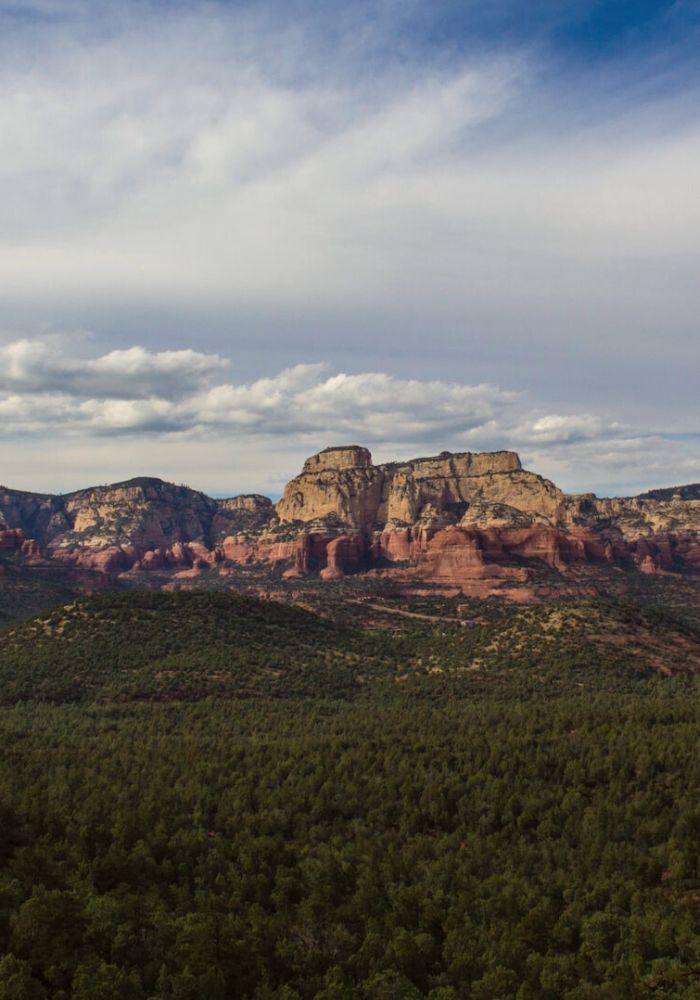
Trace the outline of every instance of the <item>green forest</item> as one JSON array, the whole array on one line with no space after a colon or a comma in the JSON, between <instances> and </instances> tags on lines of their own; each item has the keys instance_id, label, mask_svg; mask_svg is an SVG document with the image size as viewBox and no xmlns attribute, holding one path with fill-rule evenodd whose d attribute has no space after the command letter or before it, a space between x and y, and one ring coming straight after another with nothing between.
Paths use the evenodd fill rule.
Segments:
<instances>
[{"instance_id":1,"label":"green forest","mask_svg":"<svg viewBox=\"0 0 700 1000\"><path fill-rule=\"evenodd\" d=\"M658 677L628 649L606 666L594 641L604 620L624 652L624 628L652 627L680 644L693 641L693 622L610 603L577 606L561 620L561 608L511 612L475 606L472 627L412 623L402 631L338 626L304 610L220 595L129 595L91 598L12 625L0 633L0 748L0 1000L564 1000L700 998L700 757L698 753L700 686L680 662L677 676Z\"/></svg>"}]
</instances>

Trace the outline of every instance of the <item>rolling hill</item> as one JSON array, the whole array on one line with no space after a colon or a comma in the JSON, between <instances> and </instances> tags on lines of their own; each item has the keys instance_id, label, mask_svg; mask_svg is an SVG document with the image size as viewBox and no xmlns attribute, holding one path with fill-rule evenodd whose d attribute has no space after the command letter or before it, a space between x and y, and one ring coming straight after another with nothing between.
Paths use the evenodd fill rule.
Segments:
<instances>
[{"instance_id":1,"label":"rolling hill","mask_svg":"<svg viewBox=\"0 0 700 1000\"><path fill-rule=\"evenodd\" d=\"M328 608L334 619L291 605L228 593L187 591L178 593L132 591L123 593L110 592L73 601L0 630L0 704L31 700L66 702L194 701L206 698L372 698L396 694L443 698L497 694L501 696L548 695L572 689L613 690L653 678L700 673L700 625L684 610L665 611L624 601L593 599L520 607L481 600L459 605L444 603L430 612L411 612L386 602L352 607L357 616L341 615L337 606Z\"/></svg>"}]
</instances>

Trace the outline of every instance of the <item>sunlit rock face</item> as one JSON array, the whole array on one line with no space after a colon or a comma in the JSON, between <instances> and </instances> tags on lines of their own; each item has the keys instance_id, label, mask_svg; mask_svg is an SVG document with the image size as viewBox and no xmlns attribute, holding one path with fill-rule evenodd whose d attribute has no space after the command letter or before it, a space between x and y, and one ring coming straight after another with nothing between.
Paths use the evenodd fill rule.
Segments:
<instances>
[{"instance_id":1,"label":"sunlit rock face","mask_svg":"<svg viewBox=\"0 0 700 1000\"><path fill-rule=\"evenodd\" d=\"M306 460L300 475L287 484L282 498L275 509L281 522L311 522L333 518L344 526L362 530L373 523L381 501L383 477L381 469L372 465L370 451L357 446L328 449Z\"/></svg>"},{"instance_id":2,"label":"sunlit rock face","mask_svg":"<svg viewBox=\"0 0 700 1000\"><path fill-rule=\"evenodd\" d=\"M213 572L225 576L240 566L286 579L309 576L332 582L349 574L370 573L464 587L470 592L489 593L493 581L527 582L539 566L563 577L610 567L644 573L700 572L700 487L690 486L659 490L634 498L599 499L592 494L566 495L550 481L523 468L516 452L451 453L375 465L367 448L353 445L329 448L307 459L299 475L289 482L278 504L257 493L217 500L189 488L146 477L57 496L27 493L0 487L0 553L39 560L50 560L108 574L155 580L160 573L186 579Z\"/></svg>"},{"instance_id":3,"label":"sunlit rock face","mask_svg":"<svg viewBox=\"0 0 700 1000\"><path fill-rule=\"evenodd\" d=\"M288 484L276 509L280 520L311 522L334 515L345 525L357 528L377 527L387 522L410 524L416 521L428 505L450 514L472 501L483 500L493 503L507 503L509 498L517 499L522 509L554 516L563 496L553 485L540 477L522 470L518 456L514 452L442 454L438 456L374 466L367 448L353 447L328 449L308 459L301 473Z\"/></svg>"}]
</instances>

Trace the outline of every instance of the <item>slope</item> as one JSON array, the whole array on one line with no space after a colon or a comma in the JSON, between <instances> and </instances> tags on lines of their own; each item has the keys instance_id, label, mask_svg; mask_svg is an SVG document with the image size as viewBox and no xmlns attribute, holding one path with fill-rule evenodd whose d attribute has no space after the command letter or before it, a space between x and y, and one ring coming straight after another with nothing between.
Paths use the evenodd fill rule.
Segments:
<instances>
[{"instance_id":1,"label":"slope","mask_svg":"<svg viewBox=\"0 0 700 1000\"><path fill-rule=\"evenodd\" d=\"M632 689L652 678L700 673L700 625L680 609L672 613L615 600L592 600L523 607L475 601L471 619L458 619L455 608L437 615L406 615L391 607L371 606L372 621L342 622L336 607L334 620L294 606L232 594L190 591L179 593L139 592L109 593L70 603L0 631L0 705L31 699L52 702L107 702L197 700L205 698L381 698L399 696L445 699L464 697L548 697L572 690L607 691Z\"/></svg>"},{"instance_id":2,"label":"slope","mask_svg":"<svg viewBox=\"0 0 700 1000\"><path fill-rule=\"evenodd\" d=\"M365 661L360 670L357 654L352 655L352 634L302 609L233 594L128 592L103 594L63 606L0 631L0 702L7 704L29 699L62 702L82 701L189 700L211 697L346 695L362 681L365 671L379 669L375 662Z\"/></svg>"}]
</instances>

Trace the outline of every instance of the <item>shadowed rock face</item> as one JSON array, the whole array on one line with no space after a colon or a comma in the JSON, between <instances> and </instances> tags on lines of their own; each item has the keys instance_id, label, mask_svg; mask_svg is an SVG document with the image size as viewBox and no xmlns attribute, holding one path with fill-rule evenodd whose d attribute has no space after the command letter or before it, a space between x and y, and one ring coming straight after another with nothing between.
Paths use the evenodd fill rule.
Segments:
<instances>
[{"instance_id":1,"label":"shadowed rock face","mask_svg":"<svg viewBox=\"0 0 700 1000\"><path fill-rule=\"evenodd\" d=\"M141 478L56 497L0 488L0 547L3 551L50 559L112 574L168 572L191 577L214 568L223 575L235 564L268 567L287 577L317 574L323 579L337 579L349 572L388 572L401 577L480 588L485 594L496 580L523 584L536 564L565 575L605 565L648 573L687 571L700 573L700 486L687 486L654 491L636 498L599 499L592 494L567 496L547 479L524 469L514 452L441 454L409 461L374 465L368 449L356 445L326 449L306 461L300 474L289 483L276 507L268 498L254 494L219 500L157 479Z\"/></svg>"}]
</instances>

